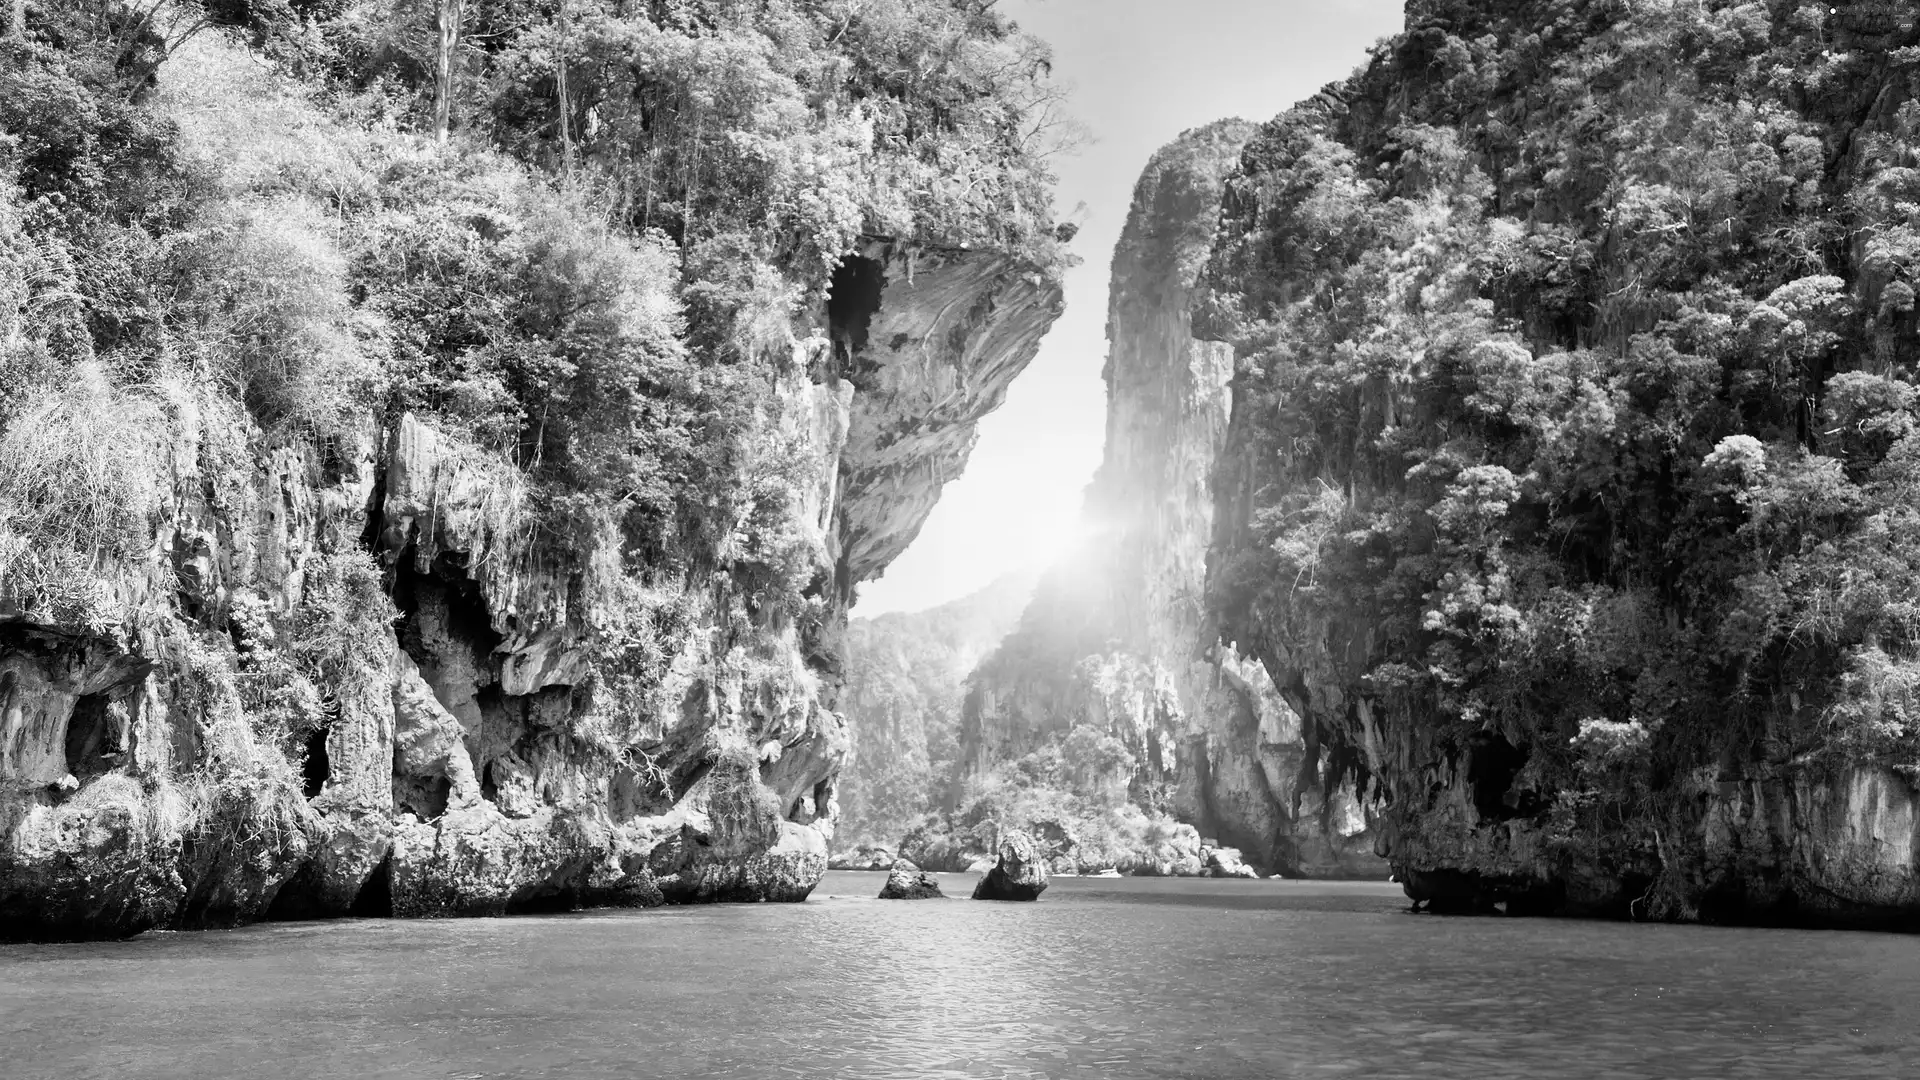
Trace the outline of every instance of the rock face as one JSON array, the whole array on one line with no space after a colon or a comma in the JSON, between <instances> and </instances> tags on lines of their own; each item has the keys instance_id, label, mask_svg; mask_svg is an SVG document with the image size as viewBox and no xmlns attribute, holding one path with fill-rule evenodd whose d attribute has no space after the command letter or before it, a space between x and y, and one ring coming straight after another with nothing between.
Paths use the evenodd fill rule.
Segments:
<instances>
[{"instance_id":1,"label":"rock face","mask_svg":"<svg viewBox=\"0 0 1920 1080\"><path fill-rule=\"evenodd\" d=\"M840 642L853 589L902 551L971 449L977 421L997 405L1061 309L1058 279L1000 254L875 241L852 253L821 309L801 313L758 421L805 475L786 522L818 587L814 615L804 626L755 618L753 585L723 570L677 573L624 564L618 536L570 550L542 547L525 521L513 468L412 414L360 420L357 437L303 450L275 446L235 417L179 400L157 421L151 546L124 566L126 623L73 623L0 580L0 939L109 937L277 917L482 915L599 905L804 899L824 873L848 735L836 708L842 673ZM248 688L294 644L272 638L270 617L298 611L323 592L355 621L327 632L332 684L297 683L314 707L300 747L265 744L257 718L302 700L252 701Z\"/></svg>"},{"instance_id":2,"label":"rock face","mask_svg":"<svg viewBox=\"0 0 1920 1080\"><path fill-rule=\"evenodd\" d=\"M1257 864L1278 872L1308 876L1385 875L1373 851L1369 804L1323 754L1317 737L1275 691L1261 666L1210 638L1202 601L1213 510L1210 482L1228 430L1233 353L1228 345L1194 339L1188 317L1193 286L1208 253L1225 180L1255 126L1231 120L1188 133L1156 155L1139 181L1128 220L1113 259L1108 330L1108 418L1104 461L1089 491L1085 516L1094 537L1044 576L1018 627L969 677L955 786L1068 737L1078 727L1118 739L1132 761L1123 783L1126 799L1148 812L1165 813L1247 851Z\"/></svg>"},{"instance_id":3,"label":"rock face","mask_svg":"<svg viewBox=\"0 0 1920 1080\"><path fill-rule=\"evenodd\" d=\"M1049 874L1041 850L1032 838L1018 831L1011 831L1002 838L997 850L997 861L976 886L971 898L975 900L1012 901L1035 901L1047 887Z\"/></svg>"},{"instance_id":4,"label":"rock face","mask_svg":"<svg viewBox=\"0 0 1920 1080\"><path fill-rule=\"evenodd\" d=\"M1194 309L1197 333L1237 347L1233 416L1216 470L1208 605L1224 636L1260 664L1324 761L1378 809L1378 840L1411 897L1432 909L1920 928L1920 841L1913 713L1881 696L1915 664L1909 639L1886 637L1908 608L1914 555L1897 536L1912 513L1914 323L1910 220L1870 194L1907 181L1920 79L1903 59L1920 36L1912 7L1880 3L1685 8L1417 2L1366 68L1267 124L1243 151ZM1819 493L1820 521L1785 519L1789 488ZM1792 234L1851 238L1787 252L1765 238ZM1845 579L1846 616L1829 618L1827 581ZM1767 116L1765 135L1732 118Z\"/></svg>"},{"instance_id":5,"label":"rock face","mask_svg":"<svg viewBox=\"0 0 1920 1080\"><path fill-rule=\"evenodd\" d=\"M879 894L879 899L896 899L909 900L943 898L944 896L938 881L932 874L920 870L904 859L895 863L883 888Z\"/></svg>"}]
</instances>

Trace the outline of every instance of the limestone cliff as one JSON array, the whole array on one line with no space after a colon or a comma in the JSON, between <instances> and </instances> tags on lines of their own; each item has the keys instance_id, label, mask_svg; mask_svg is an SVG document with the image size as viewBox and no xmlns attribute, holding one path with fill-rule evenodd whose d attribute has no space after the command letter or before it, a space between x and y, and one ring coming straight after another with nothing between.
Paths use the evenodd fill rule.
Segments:
<instances>
[{"instance_id":1,"label":"limestone cliff","mask_svg":"<svg viewBox=\"0 0 1920 1080\"><path fill-rule=\"evenodd\" d=\"M504 484L411 414L361 442L345 462L258 458L230 508L202 504L208 453L189 414L172 425L171 476L148 573L177 577L179 607L250 604L281 611L297 608L326 546L365 535L390 572L398 619L308 747L305 797L264 775L249 796L274 803L275 831L219 838L205 855L166 818L186 815L168 773L210 768L248 723L231 689L201 687L181 655L208 649L214 670L246 677L233 643L194 635L144 639L51 624L15 606L1 613L0 776L8 786L0 805L0 919L12 935L97 936L261 918L389 910L396 914L481 914L632 899L801 898L821 874L833 825L835 779L848 743L836 710L839 672L793 630L728 631L731 589L655 589L646 604L678 625L664 640L669 670L610 744L582 738L590 623L609 584L578 563L546 564L488 532ZM844 555L819 569L850 586L881 569L917 528L939 489L928 458L844 444L849 426L898 427L948 446L941 461L957 473L977 421L1023 366L1058 309L1058 286L993 256L945 255L956 284L934 271L886 282L878 310L904 343L853 354L899 401L943 400L946 414L910 416L855 389L790 379L779 418L800 433L823 498L796 524ZM715 808L712 786L723 781L776 799L773 835L733 835ZM993 296L1010 288L1031 299L1025 310L995 310ZM823 617L823 636L837 634L845 606ZM985 340L995 349L987 364L972 361ZM830 535L835 519L861 524ZM918 499L918 514L890 501Z\"/></svg>"},{"instance_id":2,"label":"limestone cliff","mask_svg":"<svg viewBox=\"0 0 1920 1080\"><path fill-rule=\"evenodd\" d=\"M1233 413L1217 474L1208 607L1226 637L1258 660L1337 769L1382 807L1382 844L1415 899L1441 909L1912 927L1920 924L1915 718L1905 695L1915 656L1905 617L1913 595L1914 305L1912 191L1920 28L1911 6L1876 2L1670 5L1414 0L1404 33L1381 44L1363 70L1270 122L1251 139L1233 176L1195 312L1200 336L1236 346Z\"/></svg>"},{"instance_id":3,"label":"limestone cliff","mask_svg":"<svg viewBox=\"0 0 1920 1080\"><path fill-rule=\"evenodd\" d=\"M247 245L239 298L164 313L165 342L110 355L70 301L92 286L97 234L48 234L0 188L0 368L43 380L20 401L1 395L0 452L21 477L0 489L0 939L101 937L276 918L473 915L612 904L805 898L824 870L849 735L839 709L842 634L854 590L903 550L1061 308L1058 269L1006 245L867 235L839 254L829 283L809 294L713 240L732 263L698 262L695 239L611 232L577 201L485 148L347 127L228 41L200 38L156 76L158 97L111 105L144 125L179 168L208 229L165 235L180 215L140 220L185 253L209 234ZM319 357L271 373L288 381L351 367L338 409L317 413L303 382L283 401L257 373L225 378L212 365L311 338ZM608 362L609 380L487 442L486 402L559 390ZM700 329L749 326L739 299L702 324L740 264L772 295L749 336ZM605 438L618 487L551 480L557 457L578 466ZM496 312L557 297L566 322L468 323L467 302ZM69 58L38 41L0 57L46 82ZM86 528L70 557L49 524L72 512ZM544 356L521 382L475 373ZM404 407L446 362L466 373ZM281 322L231 322L253 295ZM690 402L707 411L686 439L669 427ZM445 278L477 266L520 267L492 280ZM306 290L295 315L275 290ZM199 317L227 320L197 340Z\"/></svg>"},{"instance_id":4,"label":"limestone cliff","mask_svg":"<svg viewBox=\"0 0 1920 1080\"><path fill-rule=\"evenodd\" d=\"M980 777L1084 726L1118 738L1133 763L1125 782L1132 802L1190 823L1268 870L1319 876L1382 870L1372 854L1364 808L1319 754L1313 736L1273 691L1260 667L1206 639L1202 595L1212 515L1210 480L1228 427L1231 347L1193 339L1189 321L1190 293L1209 249L1223 184L1254 126L1234 120L1190 132L1154 156L1140 180L1113 262L1108 321L1107 424L1104 460L1090 488L1085 513L1092 537L1044 577L1019 626L968 680L958 778Z\"/></svg>"}]
</instances>

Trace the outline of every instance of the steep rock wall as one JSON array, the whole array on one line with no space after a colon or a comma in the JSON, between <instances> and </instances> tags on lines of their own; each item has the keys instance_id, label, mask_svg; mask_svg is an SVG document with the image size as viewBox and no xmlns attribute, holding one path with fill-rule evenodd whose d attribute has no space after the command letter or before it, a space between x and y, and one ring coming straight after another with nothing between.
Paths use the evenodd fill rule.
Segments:
<instances>
[{"instance_id":1,"label":"steep rock wall","mask_svg":"<svg viewBox=\"0 0 1920 1080\"><path fill-rule=\"evenodd\" d=\"M1225 635L1257 659L1339 768L1382 805L1382 845L1415 899L1437 909L1915 927L1914 731L1861 664L1902 665L1909 653L1881 629L1912 581L1910 555L1877 539L1887 521L1840 510L1817 526L1788 524L1766 473L1813 491L1812 473L1902 519L1912 501L1897 433L1910 430L1913 341L1905 213L1876 198L1913 155L1915 13L1897 4L1663 6L1422 1L1361 72L1277 118L1253 138L1233 178L1195 315L1199 335L1237 346L1234 411L1217 477L1209 604ZM1849 565L1845 623L1823 617L1819 551ZM1862 386L1888 387L1890 407L1854 413L1845 396ZM1788 235L1829 238L1804 247L1773 243Z\"/></svg>"},{"instance_id":2,"label":"steep rock wall","mask_svg":"<svg viewBox=\"0 0 1920 1080\"><path fill-rule=\"evenodd\" d=\"M1142 175L1113 263L1108 324L1108 411L1104 461L1089 491L1085 516L1092 536L1067 561L1046 573L1018 628L970 677L963 716L960 777L979 776L1085 724L1119 737L1136 763L1128 788L1135 803L1175 815L1269 870L1317 876L1380 872L1362 806L1319 757L1315 743L1255 665L1208 643L1202 593L1212 516L1210 479L1227 430L1232 348L1193 339L1189 321L1190 293L1208 251L1224 182L1254 126L1232 120L1191 132L1157 154Z\"/></svg>"}]
</instances>

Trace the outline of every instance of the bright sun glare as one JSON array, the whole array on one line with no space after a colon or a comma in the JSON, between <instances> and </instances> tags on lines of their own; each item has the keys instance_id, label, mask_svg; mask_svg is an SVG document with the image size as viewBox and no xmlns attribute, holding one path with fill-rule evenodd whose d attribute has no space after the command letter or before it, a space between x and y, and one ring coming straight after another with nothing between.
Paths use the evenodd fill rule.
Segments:
<instances>
[{"instance_id":1,"label":"bright sun glare","mask_svg":"<svg viewBox=\"0 0 1920 1080\"><path fill-rule=\"evenodd\" d=\"M1027 562L1035 569L1044 570L1065 564L1088 551L1097 539L1099 531L1075 509L1049 515L1032 522L1031 541Z\"/></svg>"}]
</instances>

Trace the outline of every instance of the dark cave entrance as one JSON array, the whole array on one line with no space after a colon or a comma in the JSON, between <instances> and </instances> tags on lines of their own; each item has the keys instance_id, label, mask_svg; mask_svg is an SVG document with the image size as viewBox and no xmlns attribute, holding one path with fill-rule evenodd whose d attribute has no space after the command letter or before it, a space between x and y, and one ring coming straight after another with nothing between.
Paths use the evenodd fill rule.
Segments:
<instances>
[{"instance_id":1,"label":"dark cave entrance","mask_svg":"<svg viewBox=\"0 0 1920 1080\"><path fill-rule=\"evenodd\" d=\"M1513 780L1526 763L1529 756L1527 749L1516 747L1500 733L1482 731L1474 733L1467 741L1467 783L1475 809L1483 821L1502 821L1521 816L1522 810L1509 795Z\"/></svg>"},{"instance_id":2,"label":"dark cave entrance","mask_svg":"<svg viewBox=\"0 0 1920 1080\"><path fill-rule=\"evenodd\" d=\"M393 913L391 881L392 877L392 855L388 854L380 863L355 895L348 912L350 916L362 918L391 918Z\"/></svg>"},{"instance_id":3,"label":"dark cave entrance","mask_svg":"<svg viewBox=\"0 0 1920 1080\"><path fill-rule=\"evenodd\" d=\"M836 374L853 374L858 357L867 348L873 316L880 310L886 278L883 262L860 255L848 255L836 269L831 280L827 303L827 312L833 351L833 368Z\"/></svg>"},{"instance_id":4,"label":"dark cave entrance","mask_svg":"<svg viewBox=\"0 0 1920 1080\"><path fill-rule=\"evenodd\" d=\"M391 918L393 913L391 881L391 848L359 887L344 912L338 906L338 894L329 891L326 871L318 861L309 861L277 891L265 916L270 921L312 921L345 916L367 918Z\"/></svg>"},{"instance_id":5,"label":"dark cave entrance","mask_svg":"<svg viewBox=\"0 0 1920 1080\"><path fill-rule=\"evenodd\" d=\"M106 773L116 764L123 749L120 745L119 730L112 715L110 698L106 693L84 694L77 699L69 718L64 741L64 753L68 771L81 782ZM0 698L8 696L0 691Z\"/></svg>"},{"instance_id":6,"label":"dark cave entrance","mask_svg":"<svg viewBox=\"0 0 1920 1080\"><path fill-rule=\"evenodd\" d=\"M420 621L423 607L436 607L446 638L467 644L477 668L485 670L492 654L503 640L495 630L479 584L470 577L467 556L444 551L433 558L430 571L424 573L415 568L416 542L410 538L392 558L394 566L390 597L401 614L397 632L398 643L425 673L437 665L437 658L423 639Z\"/></svg>"},{"instance_id":7,"label":"dark cave entrance","mask_svg":"<svg viewBox=\"0 0 1920 1080\"><path fill-rule=\"evenodd\" d=\"M330 776L331 768L327 745L327 737L331 728L331 720L317 727L306 736L305 751L302 763L303 791L305 798L310 800L320 795Z\"/></svg>"},{"instance_id":8,"label":"dark cave entrance","mask_svg":"<svg viewBox=\"0 0 1920 1080\"><path fill-rule=\"evenodd\" d=\"M414 785L412 790L402 795L397 792L396 803L400 811L413 813L423 822L436 820L445 815L450 801L452 782L447 776L441 775L428 778Z\"/></svg>"}]
</instances>

